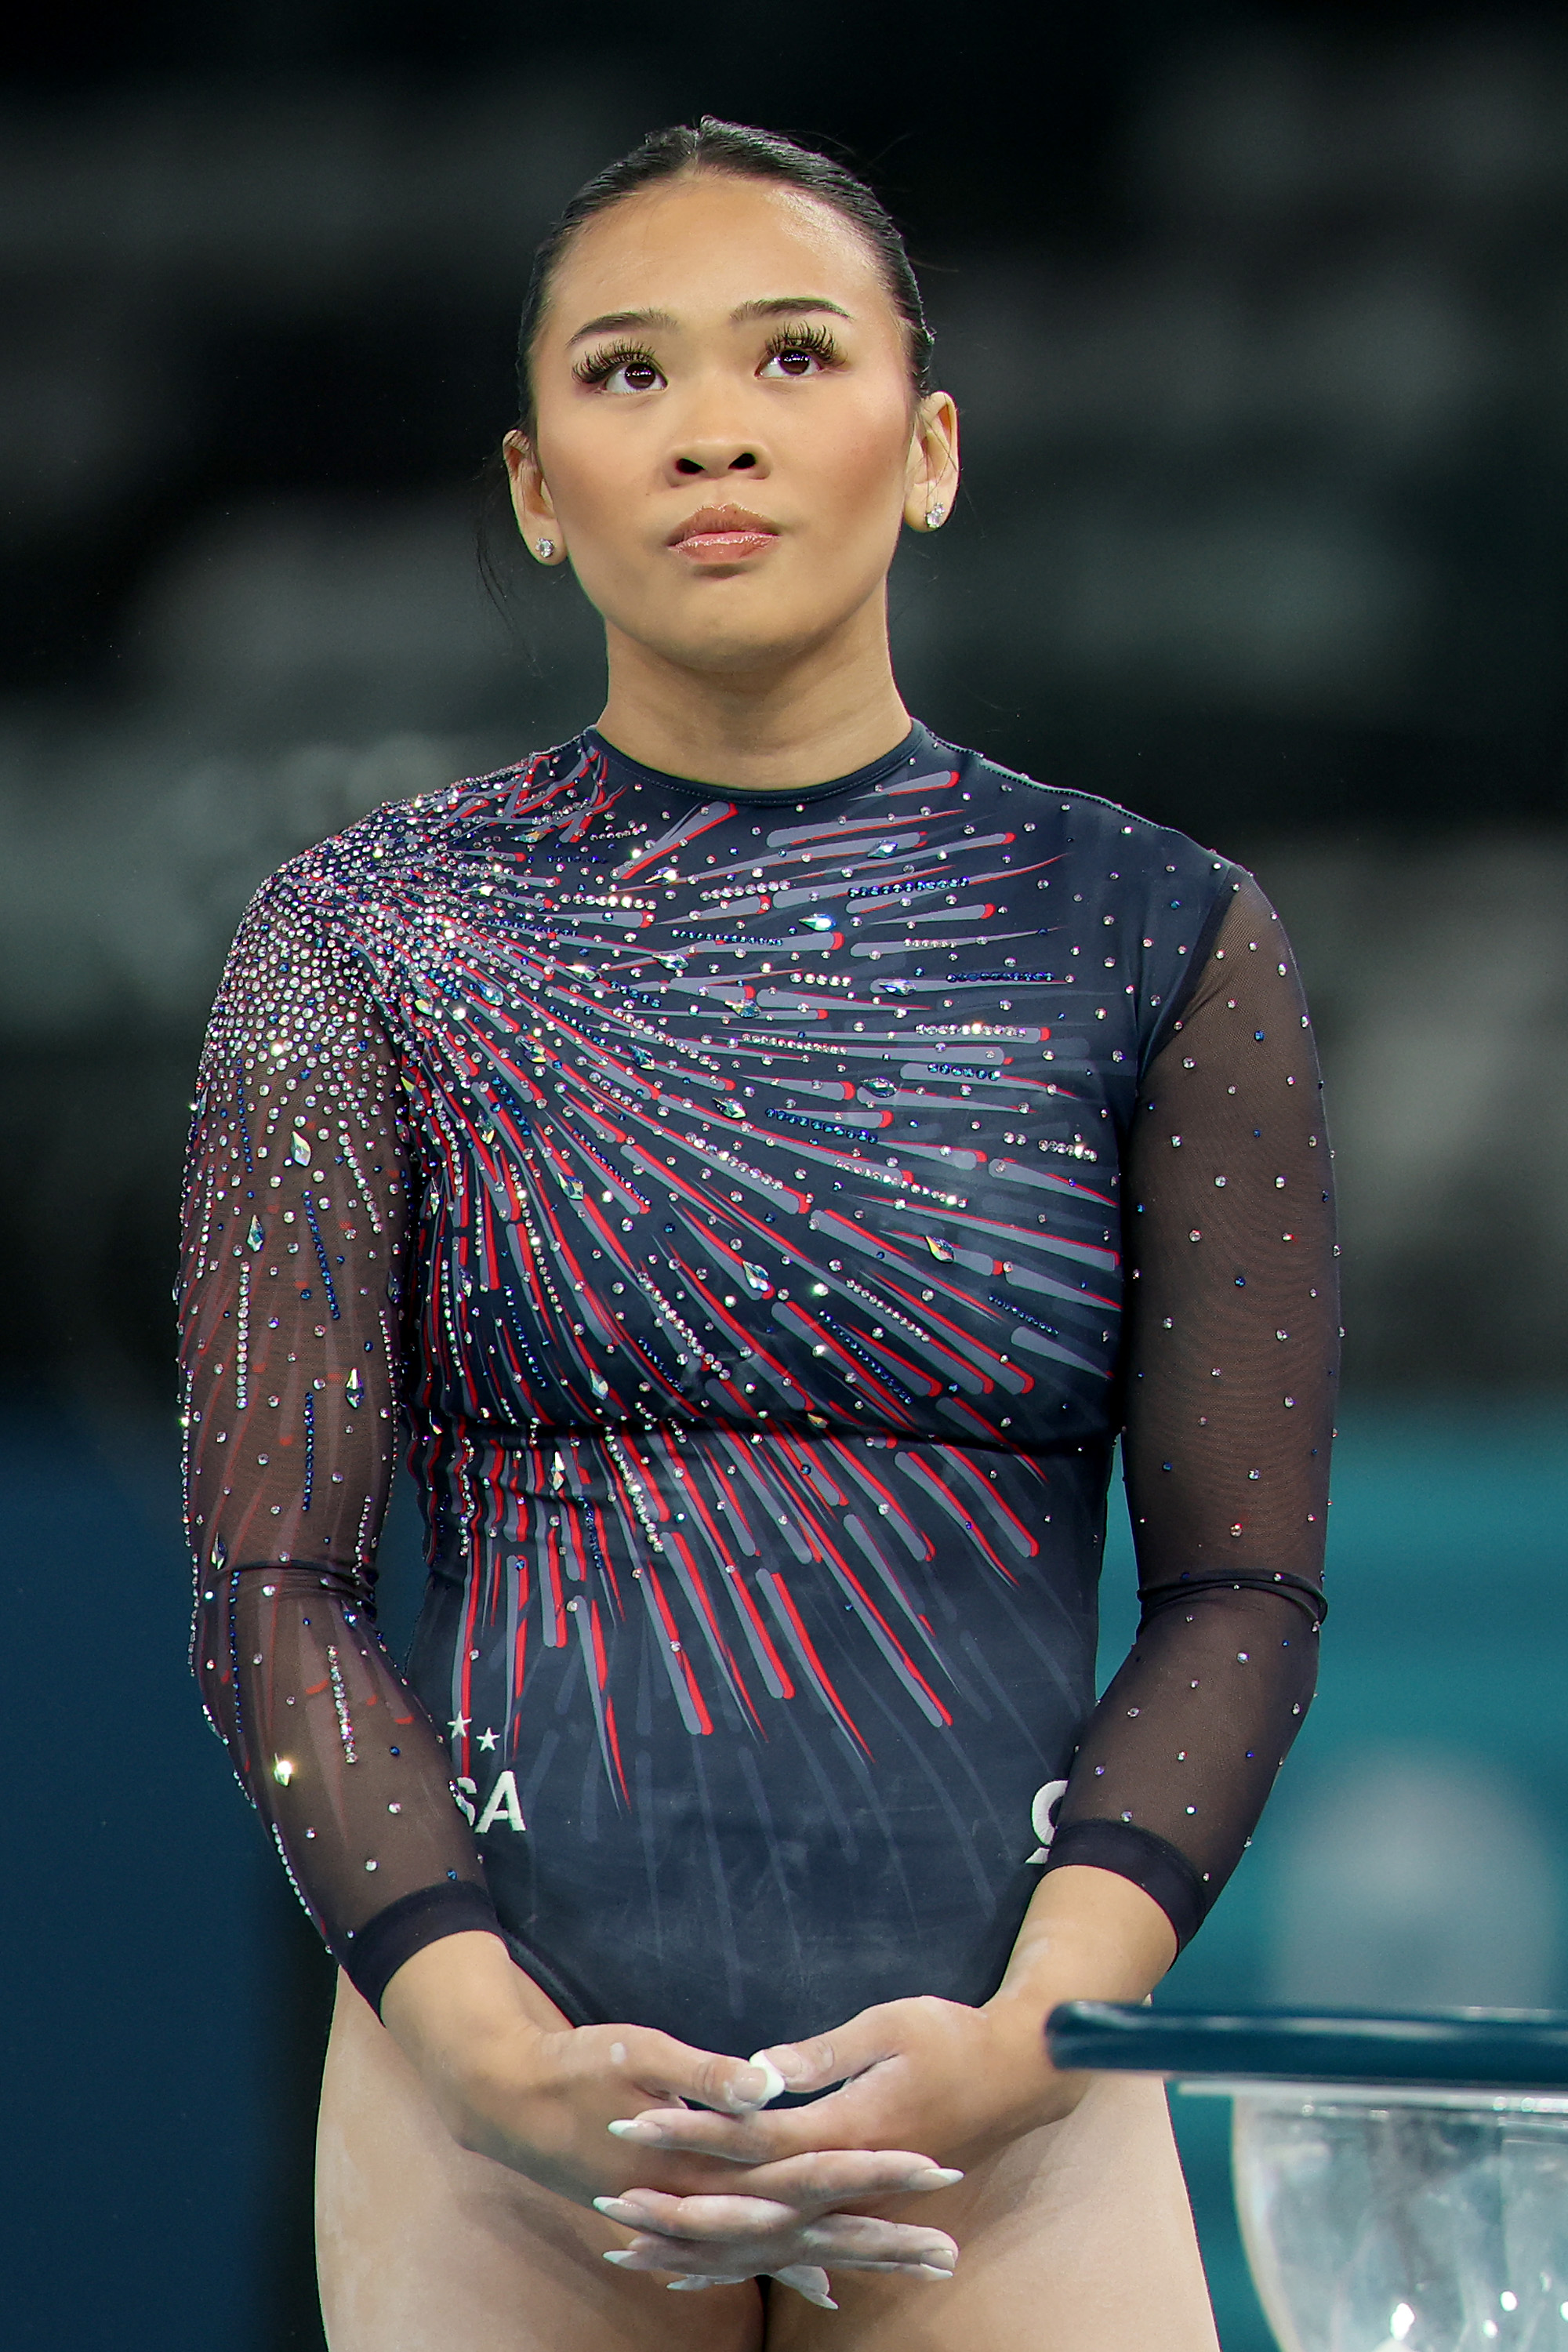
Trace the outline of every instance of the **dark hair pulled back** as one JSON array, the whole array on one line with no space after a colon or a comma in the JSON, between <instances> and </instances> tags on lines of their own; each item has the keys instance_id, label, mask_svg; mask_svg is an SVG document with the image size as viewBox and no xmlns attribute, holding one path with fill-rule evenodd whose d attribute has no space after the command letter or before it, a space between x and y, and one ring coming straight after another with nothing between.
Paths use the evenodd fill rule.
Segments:
<instances>
[{"instance_id":1,"label":"dark hair pulled back","mask_svg":"<svg viewBox=\"0 0 1568 2352\"><path fill-rule=\"evenodd\" d=\"M904 324L911 380L917 395L929 390L932 344L917 281L900 230L874 191L844 165L783 135L703 115L696 125L671 126L651 133L636 148L595 174L573 196L535 253L519 331L517 372L520 428L531 437L535 423L531 359L556 268L571 242L587 222L634 194L669 179L699 172L770 182L802 190L831 207L861 235L876 257L887 292Z\"/></svg>"}]
</instances>

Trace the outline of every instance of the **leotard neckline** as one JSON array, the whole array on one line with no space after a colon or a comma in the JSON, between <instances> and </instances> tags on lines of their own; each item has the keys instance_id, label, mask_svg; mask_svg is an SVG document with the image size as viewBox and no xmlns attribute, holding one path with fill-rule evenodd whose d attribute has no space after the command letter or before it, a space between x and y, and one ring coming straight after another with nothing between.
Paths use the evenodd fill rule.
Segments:
<instances>
[{"instance_id":1,"label":"leotard neckline","mask_svg":"<svg viewBox=\"0 0 1568 2352\"><path fill-rule=\"evenodd\" d=\"M611 770L635 783L696 798L710 799L716 794L731 793L741 804L769 806L801 803L870 788L885 781L900 766L917 764L923 756L945 757L945 750L918 720L900 742L876 761L845 775L812 785L749 790L673 776L637 761L592 727L584 730L581 740L592 751L603 755Z\"/></svg>"}]
</instances>

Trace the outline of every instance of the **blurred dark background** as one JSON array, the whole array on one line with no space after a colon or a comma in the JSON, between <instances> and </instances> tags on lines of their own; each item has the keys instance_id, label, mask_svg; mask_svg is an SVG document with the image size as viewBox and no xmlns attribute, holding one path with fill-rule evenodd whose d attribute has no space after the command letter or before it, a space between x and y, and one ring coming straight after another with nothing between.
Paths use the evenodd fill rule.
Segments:
<instances>
[{"instance_id":1,"label":"blurred dark background","mask_svg":"<svg viewBox=\"0 0 1568 2352\"><path fill-rule=\"evenodd\" d=\"M307 2245L310 2074L323 2029L326 1970L237 1798L184 1682L168 1308L179 1157L195 1047L228 935L251 889L279 859L372 806L560 738L597 710L596 628L569 581L520 575L498 613L475 562L481 468L510 419L513 323L531 244L579 179L656 123L709 110L840 143L907 224L966 432L967 485L952 528L900 562L895 622L906 696L931 724L1035 773L1122 799L1255 865L1295 934L1320 1018L1342 1180L1349 1356L1328 1685L1253 1858L1173 1984L1171 1998L1568 2000L1563 1396L1568 1255L1568 27L1559 8L1357 5L723 5L534 10L496 0L316 0L100 11L65 2L13 31L0 131L0 1499L7 1602L5 2200L6 2340L261 2352L313 2343ZM1223 2147L1208 2115L1182 2122L1228 2352L1266 2352L1226 2211ZM418 1580L405 1517L391 1537L393 1618L405 1623ZM1113 1566L1107 1650L1125 1636L1126 1573Z\"/></svg>"}]
</instances>

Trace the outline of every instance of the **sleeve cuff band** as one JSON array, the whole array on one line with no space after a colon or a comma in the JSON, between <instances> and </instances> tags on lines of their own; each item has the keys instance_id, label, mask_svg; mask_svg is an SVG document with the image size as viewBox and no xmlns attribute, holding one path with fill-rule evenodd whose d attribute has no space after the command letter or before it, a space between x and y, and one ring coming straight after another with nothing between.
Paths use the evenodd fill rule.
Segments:
<instances>
[{"instance_id":1,"label":"sleeve cuff band","mask_svg":"<svg viewBox=\"0 0 1568 2352\"><path fill-rule=\"evenodd\" d=\"M1168 1916L1181 1950L1196 1932L1219 1889L1205 1884L1192 1862L1166 1839L1149 1830L1118 1821L1088 1819L1068 1823L1059 1829L1049 1850L1047 1871L1071 1864L1098 1868L1126 1877L1148 1894Z\"/></svg>"},{"instance_id":2,"label":"sleeve cuff band","mask_svg":"<svg viewBox=\"0 0 1568 2352\"><path fill-rule=\"evenodd\" d=\"M468 1881L446 1881L423 1887L403 1896L374 1916L357 1932L342 1935L332 1942L333 1955L355 1988L378 2014L385 1990L396 1970L422 1948L454 1934L476 1931L502 1934L493 1904L484 1886Z\"/></svg>"}]
</instances>

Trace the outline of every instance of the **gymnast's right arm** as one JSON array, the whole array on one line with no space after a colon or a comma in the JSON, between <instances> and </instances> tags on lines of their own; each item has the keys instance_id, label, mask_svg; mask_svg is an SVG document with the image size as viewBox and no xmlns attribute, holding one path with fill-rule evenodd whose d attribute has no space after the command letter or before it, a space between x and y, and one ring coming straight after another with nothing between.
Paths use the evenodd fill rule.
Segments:
<instances>
[{"instance_id":1,"label":"gymnast's right arm","mask_svg":"<svg viewBox=\"0 0 1568 2352\"><path fill-rule=\"evenodd\" d=\"M196 1568L193 1662L206 1709L307 1909L337 1960L374 2007L395 1969L434 1937L497 1927L471 1831L455 1805L444 1748L381 1643L374 1614L374 1562L396 1440L410 1229L410 1161L396 1063L372 1002L288 868L260 892L237 935L216 1005L200 1070L188 1164L180 1309L186 1433L187 1524Z\"/></svg>"},{"instance_id":2,"label":"gymnast's right arm","mask_svg":"<svg viewBox=\"0 0 1568 2352\"><path fill-rule=\"evenodd\" d=\"M207 1712L328 1948L411 2057L454 2137L581 2202L628 2186L707 2188L716 2168L630 2147L608 2134L610 2121L681 2099L742 2114L766 2092L765 2075L736 2058L694 2051L657 2030L616 2024L572 2030L508 1955L438 1737L380 1641L374 1617L374 1557L390 1482L399 1406L416 1179L395 1056L367 992L296 875L287 868L262 889L241 927L220 988L201 1066L190 1146L180 1297L188 1528L196 1567L193 1660ZM769 2174L773 2216L799 2205L809 2221L837 2202L906 2187L921 2157L864 2153ZM909 2225L826 2219L869 2258L920 2263L949 2241ZM752 2251L755 2268L791 2263L794 2241L775 2226ZM751 2211L737 2167L720 2166L729 2217Z\"/></svg>"}]
</instances>

